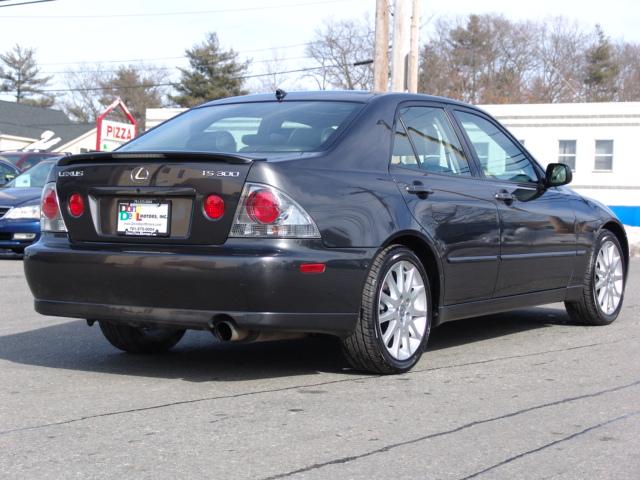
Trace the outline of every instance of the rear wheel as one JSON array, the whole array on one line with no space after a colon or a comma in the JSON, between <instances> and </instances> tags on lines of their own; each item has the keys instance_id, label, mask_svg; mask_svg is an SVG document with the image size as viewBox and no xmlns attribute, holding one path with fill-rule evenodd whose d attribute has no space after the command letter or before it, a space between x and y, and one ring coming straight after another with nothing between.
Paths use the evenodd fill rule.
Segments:
<instances>
[{"instance_id":1,"label":"rear wheel","mask_svg":"<svg viewBox=\"0 0 640 480\"><path fill-rule=\"evenodd\" d=\"M431 325L431 299L429 281L421 262L412 251L402 246L394 245L382 251L375 259L367 278L363 294L360 318L353 333L343 340L343 350L347 359L355 369L384 374L401 373L410 370L419 360L427 342Z\"/></svg>"},{"instance_id":2,"label":"rear wheel","mask_svg":"<svg viewBox=\"0 0 640 480\"><path fill-rule=\"evenodd\" d=\"M169 350L178 343L185 333L185 329L178 329L151 327L135 327L126 325L100 321L99 323L101 331L108 341L115 347L121 350L131 353L161 353Z\"/></svg>"},{"instance_id":3,"label":"rear wheel","mask_svg":"<svg viewBox=\"0 0 640 480\"><path fill-rule=\"evenodd\" d=\"M619 241L613 233L604 229L597 237L588 266L583 279L583 290L578 301L565 302L567 311L572 321L579 324L590 325L606 325L612 323L617 317L621 309L623 300L626 264Z\"/></svg>"}]
</instances>

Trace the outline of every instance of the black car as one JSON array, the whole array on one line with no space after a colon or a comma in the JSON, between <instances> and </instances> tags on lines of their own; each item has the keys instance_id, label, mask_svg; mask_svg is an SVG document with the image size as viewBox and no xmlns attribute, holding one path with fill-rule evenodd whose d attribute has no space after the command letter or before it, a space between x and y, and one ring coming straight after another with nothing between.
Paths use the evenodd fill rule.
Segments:
<instances>
[{"instance_id":1,"label":"black car","mask_svg":"<svg viewBox=\"0 0 640 480\"><path fill-rule=\"evenodd\" d=\"M347 359L357 369L383 373L405 372L419 360L432 327L451 320L553 302L565 302L570 317L580 324L603 325L614 321L621 309L628 262L628 244L623 226L609 209L568 189L572 171L564 164L550 164L545 171L507 130L480 109L447 99L421 95L354 92L278 93L274 95L256 95L218 100L190 110L155 128L112 153L94 153L65 157L52 172L42 198L42 239L26 250L25 269L38 313L98 321L106 338L116 347L133 353L165 351L177 343L186 329L210 330L220 339L246 341L315 332L340 336Z\"/></svg>"}]
</instances>

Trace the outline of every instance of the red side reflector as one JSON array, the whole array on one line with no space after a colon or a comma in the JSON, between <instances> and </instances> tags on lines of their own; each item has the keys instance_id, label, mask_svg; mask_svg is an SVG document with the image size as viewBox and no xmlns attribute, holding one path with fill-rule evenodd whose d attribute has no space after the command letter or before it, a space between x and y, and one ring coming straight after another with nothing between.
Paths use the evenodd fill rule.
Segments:
<instances>
[{"instance_id":1,"label":"red side reflector","mask_svg":"<svg viewBox=\"0 0 640 480\"><path fill-rule=\"evenodd\" d=\"M299 269L301 273L314 274L325 273L326 265L322 263L306 263L299 265Z\"/></svg>"},{"instance_id":2,"label":"red side reflector","mask_svg":"<svg viewBox=\"0 0 640 480\"><path fill-rule=\"evenodd\" d=\"M203 205L205 214L211 219L216 220L220 218L224 215L225 207L224 200L218 195L213 194L206 197Z\"/></svg>"},{"instance_id":3,"label":"red side reflector","mask_svg":"<svg viewBox=\"0 0 640 480\"><path fill-rule=\"evenodd\" d=\"M69 197L68 204L68 209L70 214L74 217L78 217L82 215L84 211L84 201L82 196L78 193L74 193Z\"/></svg>"}]
</instances>

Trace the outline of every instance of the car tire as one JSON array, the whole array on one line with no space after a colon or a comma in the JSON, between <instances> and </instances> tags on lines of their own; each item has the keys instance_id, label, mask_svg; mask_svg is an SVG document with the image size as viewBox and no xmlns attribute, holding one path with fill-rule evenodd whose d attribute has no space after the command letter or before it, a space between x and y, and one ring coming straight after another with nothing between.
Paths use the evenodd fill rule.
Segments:
<instances>
[{"instance_id":1,"label":"car tire","mask_svg":"<svg viewBox=\"0 0 640 480\"><path fill-rule=\"evenodd\" d=\"M134 327L129 325L119 324L104 321L100 321L99 324L101 330L106 339L115 347L129 353L143 354L162 353L168 351L178 343L185 333L184 329Z\"/></svg>"},{"instance_id":2,"label":"car tire","mask_svg":"<svg viewBox=\"0 0 640 480\"><path fill-rule=\"evenodd\" d=\"M600 232L596 238L582 282L582 291L578 300L564 302L572 323L584 325L608 325L616 319L622 307L626 274L626 266L622 248L616 236L610 231L605 229Z\"/></svg>"},{"instance_id":3,"label":"car tire","mask_svg":"<svg viewBox=\"0 0 640 480\"><path fill-rule=\"evenodd\" d=\"M367 277L363 291L360 316L353 332L342 340L343 354L354 369L379 374L390 374L407 372L418 362L426 345L430 331L432 315L431 306L431 292L428 277L420 260L410 249L399 245L392 245L379 253L374 260ZM411 278L408 288L405 281ZM395 283L396 291L390 291Z\"/></svg>"}]
</instances>

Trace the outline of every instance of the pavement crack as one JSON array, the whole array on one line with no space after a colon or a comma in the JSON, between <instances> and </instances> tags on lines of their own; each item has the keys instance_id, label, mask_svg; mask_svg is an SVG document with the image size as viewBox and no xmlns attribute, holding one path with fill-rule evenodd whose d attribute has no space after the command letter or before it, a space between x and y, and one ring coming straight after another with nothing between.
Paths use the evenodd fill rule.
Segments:
<instances>
[{"instance_id":1,"label":"pavement crack","mask_svg":"<svg viewBox=\"0 0 640 480\"><path fill-rule=\"evenodd\" d=\"M84 416L67 420L36 425L0 431L0 436L18 432L41 429L43 428L67 425L88 420L113 416L124 414L142 412L175 406L192 404L209 401L238 398L262 394L279 392L304 388L322 386L353 381L371 378L379 378L379 376L361 376L361 377L336 380L312 384L307 384L255 391L233 394L192 399L172 402L144 407L116 411Z\"/></svg>"},{"instance_id":2,"label":"pavement crack","mask_svg":"<svg viewBox=\"0 0 640 480\"><path fill-rule=\"evenodd\" d=\"M281 392L304 388L317 387L366 380L386 378L379 375L359 375L359 376L316 383L253 391L227 395L204 397L153 405L144 407L93 414L66 420L4 430L0 430L0 436L20 432L67 425L89 420L125 414L136 413L189 404L245 397L264 394ZM560 349L555 349L516 355L497 357L469 362L412 370L404 375L412 375L440 370L485 364L500 361L531 357L599 346L605 344L616 343L633 339L630 337L609 342L605 342L573 346Z\"/></svg>"},{"instance_id":3,"label":"pavement crack","mask_svg":"<svg viewBox=\"0 0 640 480\"><path fill-rule=\"evenodd\" d=\"M437 367L433 367L422 369L413 369L405 375L407 375L444 369L476 365L495 362L495 361L508 360L531 357L554 353L558 353L575 350L594 347L607 344L618 343L624 340L629 340L627 338L609 342L603 342L567 347L559 349L549 350L524 354L506 356L498 357L459 364L448 365Z\"/></svg>"},{"instance_id":4,"label":"pavement crack","mask_svg":"<svg viewBox=\"0 0 640 480\"><path fill-rule=\"evenodd\" d=\"M464 477L460 478L460 480L468 480L479 476L490 471L512 462L532 454L536 453L564 442L568 441L592 431L625 419L640 415L640 410L623 415L614 418L598 424L594 425L572 434L541 446L510 457L502 461L490 466Z\"/></svg>"},{"instance_id":5,"label":"pavement crack","mask_svg":"<svg viewBox=\"0 0 640 480\"><path fill-rule=\"evenodd\" d=\"M262 480L276 480L324 468L328 466L347 463L378 454L387 452L397 448L410 445L456 433L480 425L518 416L538 410L585 399L592 398L634 387L640 385L640 379L634 382L586 394L579 395L537 405L505 414L471 422L451 429L422 436L388 445L356 455L342 457L324 462L311 465L287 472L263 478ZM574 437L571 436L566 439Z\"/></svg>"}]
</instances>

